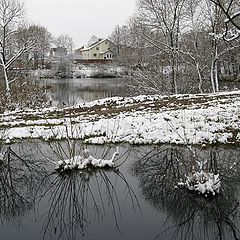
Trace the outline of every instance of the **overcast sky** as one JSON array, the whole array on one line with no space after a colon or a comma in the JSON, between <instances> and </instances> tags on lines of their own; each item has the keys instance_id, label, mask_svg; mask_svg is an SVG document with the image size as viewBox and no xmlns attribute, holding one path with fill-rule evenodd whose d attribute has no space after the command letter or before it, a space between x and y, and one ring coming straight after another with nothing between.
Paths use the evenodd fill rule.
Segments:
<instances>
[{"instance_id":1,"label":"overcast sky","mask_svg":"<svg viewBox=\"0 0 240 240\"><path fill-rule=\"evenodd\" d=\"M102 38L105 38L109 36L116 25L122 25L127 22L128 18L133 15L136 5L136 0L24 0L26 9L27 19L32 23L39 24L46 27L50 33L51 33L56 37L62 34L67 34L73 38L76 48L86 44L92 35Z\"/></svg>"}]
</instances>

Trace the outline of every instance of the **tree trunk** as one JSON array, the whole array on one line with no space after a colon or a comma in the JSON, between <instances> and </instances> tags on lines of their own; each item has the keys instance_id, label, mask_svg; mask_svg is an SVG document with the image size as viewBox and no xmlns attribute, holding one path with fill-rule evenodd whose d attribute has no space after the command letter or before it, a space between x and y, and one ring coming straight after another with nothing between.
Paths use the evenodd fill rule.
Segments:
<instances>
[{"instance_id":1,"label":"tree trunk","mask_svg":"<svg viewBox=\"0 0 240 240\"><path fill-rule=\"evenodd\" d=\"M173 55L172 60L172 67L171 65L172 71L172 75L171 73L172 77L172 92L173 94L177 94L178 93L177 84L177 72L175 60Z\"/></svg>"},{"instance_id":2,"label":"tree trunk","mask_svg":"<svg viewBox=\"0 0 240 240\"><path fill-rule=\"evenodd\" d=\"M5 81L6 95L6 101L9 106L11 103L11 93L10 89L8 76L7 69L6 70L5 66L3 66L4 77Z\"/></svg>"},{"instance_id":3,"label":"tree trunk","mask_svg":"<svg viewBox=\"0 0 240 240\"><path fill-rule=\"evenodd\" d=\"M214 67L215 82L216 92L220 91L219 90L219 86L218 75L217 60L215 60Z\"/></svg>"},{"instance_id":4,"label":"tree trunk","mask_svg":"<svg viewBox=\"0 0 240 240\"><path fill-rule=\"evenodd\" d=\"M201 73L199 68L199 64L197 63L196 62L196 67L199 79L198 88L201 94L202 93L203 93L202 87L203 83L203 81Z\"/></svg>"},{"instance_id":5,"label":"tree trunk","mask_svg":"<svg viewBox=\"0 0 240 240\"><path fill-rule=\"evenodd\" d=\"M214 61L216 60L212 60L211 69L211 81L212 89L213 93L216 93L215 83L214 74L215 70L214 72Z\"/></svg>"},{"instance_id":6,"label":"tree trunk","mask_svg":"<svg viewBox=\"0 0 240 240\"><path fill-rule=\"evenodd\" d=\"M214 75L215 87L217 93L219 90L218 74L217 64L218 56L218 46L216 42L215 45L216 43L215 47L215 51L214 64Z\"/></svg>"}]
</instances>

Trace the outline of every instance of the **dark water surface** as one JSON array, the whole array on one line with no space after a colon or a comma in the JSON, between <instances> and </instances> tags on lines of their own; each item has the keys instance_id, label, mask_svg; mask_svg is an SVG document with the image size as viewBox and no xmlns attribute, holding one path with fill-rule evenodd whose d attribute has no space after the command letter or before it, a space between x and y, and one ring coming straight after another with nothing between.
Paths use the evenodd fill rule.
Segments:
<instances>
[{"instance_id":1,"label":"dark water surface","mask_svg":"<svg viewBox=\"0 0 240 240\"><path fill-rule=\"evenodd\" d=\"M222 146L200 149L195 149L199 161L207 160L206 166L210 172L220 172L222 187L220 194L215 197L209 198L175 187L180 177L184 177L191 167L192 153L185 147L165 145L156 147L152 146L145 146L134 147L127 145L119 145L120 154L116 161L118 166L116 169L90 169L72 172L67 174L60 174L53 171L54 167L52 163L67 158L74 152L78 155L87 147L93 156L100 158L109 159L115 150L116 146L87 146L78 141L45 143L38 141L27 141L8 146L2 146L1 151L4 155L5 164L1 162L0 189L0 233L1 239L23 239L28 240L47 239L74 239L97 240L111 239L118 240L130 240L134 239L141 240L160 239L164 240L173 239L240 239L239 202L240 196L239 192L240 172L239 157L240 149L236 146L227 147Z\"/></svg>"},{"instance_id":2,"label":"dark water surface","mask_svg":"<svg viewBox=\"0 0 240 240\"><path fill-rule=\"evenodd\" d=\"M54 106L71 106L77 104L91 101L109 97L120 96L126 96L126 88L124 84L124 80L120 78L90 78L92 79L84 78L77 79L42 79L45 85L51 87L50 91L52 100Z\"/></svg>"}]
</instances>

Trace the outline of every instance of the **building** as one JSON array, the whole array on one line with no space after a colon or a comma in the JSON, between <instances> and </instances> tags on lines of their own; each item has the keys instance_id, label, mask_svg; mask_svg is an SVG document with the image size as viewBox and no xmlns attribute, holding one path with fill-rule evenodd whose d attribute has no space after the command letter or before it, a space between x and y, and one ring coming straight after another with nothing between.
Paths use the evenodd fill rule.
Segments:
<instances>
[{"instance_id":1,"label":"building","mask_svg":"<svg viewBox=\"0 0 240 240\"><path fill-rule=\"evenodd\" d=\"M49 56L51 58L56 58L63 57L67 56L68 53L66 48L60 47L53 47L55 48L51 48Z\"/></svg>"},{"instance_id":2,"label":"building","mask_svg":"<svg viewBox=\"0 0 240 240\"><path fill-rule=\"evenodd\" d=\"M93 44L92 44L86 48L83 47L78 49L75 51L76 57L77 59L82 60L87 60L85 61L91 60L95 61L94 60L98 61L98 60L102 61L107 60L105 61L114 60L117 56L117 49L115 45L110 41L107 39L99 39L98 41Z\"/></svg>"}]
</instances>

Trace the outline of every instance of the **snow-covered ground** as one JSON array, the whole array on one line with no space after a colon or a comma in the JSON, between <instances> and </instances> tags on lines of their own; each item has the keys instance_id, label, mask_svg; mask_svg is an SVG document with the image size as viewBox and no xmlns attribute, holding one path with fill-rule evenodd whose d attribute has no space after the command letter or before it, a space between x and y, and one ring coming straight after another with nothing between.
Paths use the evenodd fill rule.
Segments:
<instances>
[{"instance_id":1,"label":"snow-covered ground","mask_svg":"<svg viewBox=\"0 0 240 240\"><path fill-rule=\"evenodd\" d=\"M78 65L73 69L73 77L75 78L79 78L83 77L85 78L100 77L98 76L105 77L116 77L122 75L124 71L124 69L120 67L113 65L94 65L90 66Z\"/></svg>"},{"instance_id":2,"label":"snow-covered ground","mask_svg":"<svg viewBox=\"0 0 240 240\"><path fill-rule=\"evenodd\" d=\"M117 97L100 100L70 108L61 109L53 108L38 110L32 110L9 112L0 115L0 139L8 143L15 139L30 138L38 138L46 140L70 138L83 140L87 143L99 144L110 143L119 143L124 142L132 144L158 144L163 143L186 144L240 143L240 91L228 93L222 93L215 95L208 94L194 95L156 96L141 96L130 98Z\"/></svg>"}]
</instances>

